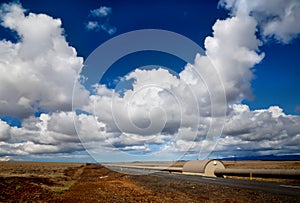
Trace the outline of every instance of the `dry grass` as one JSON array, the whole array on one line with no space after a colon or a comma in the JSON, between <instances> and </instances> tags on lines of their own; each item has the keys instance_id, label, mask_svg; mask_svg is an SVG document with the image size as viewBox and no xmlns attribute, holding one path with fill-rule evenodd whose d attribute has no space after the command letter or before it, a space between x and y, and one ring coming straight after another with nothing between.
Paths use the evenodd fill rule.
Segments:
<instances>
[{"instance_id":1,"label":"dry grass","mask_svg":"<svg viewBox=\"0 0 300 203\"><path fill-rule=\"evenodd\" d=\"M1 162L0 169L0 174L2 177L5 176L15 176L20 177L33 175L36 176L47 176L47 177L51 176L55 177L63 175L65 170L69 168L78 167L79 167L85 164L81 163L66 163L46 162Z\"/></svg>"},{"instance_id":2,"label":"dry grass","mask_svg":"<svg viewBox=\"0 0 300 203\"><path fill-rule=\"evenodd\" d=\"M96 201L105 202L299 202L299 198L279 195L260 191L254 191L245 189L233 188L217 185L203 184L177 180L170 178L144 175L138 176L127 175L115 172L98 165L92 164L56 163L9 162L3 162L0 166L0 202L98 202ZM229 166L248 166L252 164L246 162L237 164L228 162ZM152 162L143 164L153 166L160 166L159 163ZM183 162L179 162L174 165L178 167L183 166ZM270 162L269 168L279 165ZM290 163L285 166L290 168L289 164L296 166L296 163Z\"/></svg>"},{"instance_id":3,"label":"dry grass","mask_svg":"<svg viewBox=\"0 0 300 203\"><path fill-rule=\"evenodd\" d=\"M46 196L50 198L69 190L75 183L82 173L84 169L85 164L79 163L58 163L36 162L1 162L0 169L0 177L1 181L0 186L3 191L0 191L0 202L5 199L6 200L10 200L10 195L12 198L27 199L34 201L38 201Z\"/></svg>"},{"instance_id":4,"label":"dry grass","mask_svg":"<svg viewBox=\"0 0 300 203\"><path fill-rule=\"evenodd\" d=\"M223 161L224 164L226 168L230 168L245 169L249 168L252 169L300 169L300 161Z\"/></svg>"}]
</instances>

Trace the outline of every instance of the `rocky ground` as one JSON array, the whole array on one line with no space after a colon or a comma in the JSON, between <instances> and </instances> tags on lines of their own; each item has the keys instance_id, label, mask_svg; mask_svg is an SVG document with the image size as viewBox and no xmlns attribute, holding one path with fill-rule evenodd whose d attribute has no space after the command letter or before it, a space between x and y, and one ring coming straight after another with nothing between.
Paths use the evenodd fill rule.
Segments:
<instances>
[{"instance_id":1,"label":"rocky ground","mask_svg":"<svg viewBox=\"0 0 300 203\"><path fill-rule=\"evenodd\" d=\"M244 189L232 188L222 186L194 183L163 177L148 175L134 176L118 173L105 168L100 165L92 164L85 165L77 165L61 167L57 167L51 173L48 165L48 175L42 175L42 169L38 170L40 172L36 175L29 169L25 169L21 175L14 174L9 176L2 171L0 166L0 202L82 202L177 202L295 202L300 201L299 198L284 196L258 191L253 191ZM23 174L29 173L29 176Z\"/></svg>"}]
</instances>

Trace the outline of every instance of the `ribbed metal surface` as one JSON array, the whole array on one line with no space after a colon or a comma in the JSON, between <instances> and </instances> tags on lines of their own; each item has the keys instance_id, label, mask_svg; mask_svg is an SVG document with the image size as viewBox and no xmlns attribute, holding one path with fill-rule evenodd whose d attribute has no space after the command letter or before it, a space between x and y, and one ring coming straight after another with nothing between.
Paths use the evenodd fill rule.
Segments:
<instances>
[{"instance_id":1,"label":"ribbed metal surface","mask_svg":"<svg viewBox=\"0 0 300 203\"><path fill-rule=\"evenodd\" d=\"M193 161L189 161L185 163L182 170L183 172L196 173L204 173L205 169L205 167L210 160L191 160Z\"/></svg>"},{"instance_id":2,"label":"ribbed metal surface","mask_svg":"<svg viewBox=\"0 0 300 203\"><path fill-rule=\"evenodd\" d=\"M224 165L221 161L217 160L193 160L185 163L182 170L183 173L195 173L207 176L215 176L214 172L217 168L224 169L225 169Z\"/></svg>"}]
</instances>

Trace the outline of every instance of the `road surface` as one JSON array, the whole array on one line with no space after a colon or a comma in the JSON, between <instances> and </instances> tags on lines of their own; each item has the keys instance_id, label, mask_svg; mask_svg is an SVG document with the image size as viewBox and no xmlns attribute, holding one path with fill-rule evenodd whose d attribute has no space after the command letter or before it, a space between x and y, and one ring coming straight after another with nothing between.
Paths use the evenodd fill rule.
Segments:
<instances>
[{"instance_id":1,"label":"road surface","mask_svg":"<svg viewBox=\"0 0 300 203\"><path fill-rule=\"evenodd\" d=\"M244 189L248 189L256 191L258 190L286 196L291 196L300 197L300 185L287 184L281 183L270 182L258 181L243 180L237 179L230 179L214 177L197 176L193 175L188 175L177 173L172 173L157 171L150 170L139 168L133 168L119 167L115 166L111 169L121 172L120 171L124 173L135 174L135 175L139 174L141 175L148 174L152 176L164 177L184 181L191 183L209 184L226 186L228 187Z\"/></svg>"}]
</instances>

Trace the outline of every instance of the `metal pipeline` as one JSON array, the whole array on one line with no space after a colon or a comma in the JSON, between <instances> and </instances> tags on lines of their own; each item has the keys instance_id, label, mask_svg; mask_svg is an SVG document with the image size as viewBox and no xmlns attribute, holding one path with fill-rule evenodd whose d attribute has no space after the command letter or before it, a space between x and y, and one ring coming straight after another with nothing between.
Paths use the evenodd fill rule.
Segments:
<instances>
[{"instance_id":1,"label":"metal pipeline","mask_svg":"<svg viewBox=\"0 0 300 203\"><path fill-rule=\"evenodd\" d=\"M216 169L214 172L216 176L221 177L225 175L229 176L233 176L250 177L248 176L255 177L259 177L278 178L297 179L300 179L300 170L288 169Z\"/></svg>"}]
</instances>

